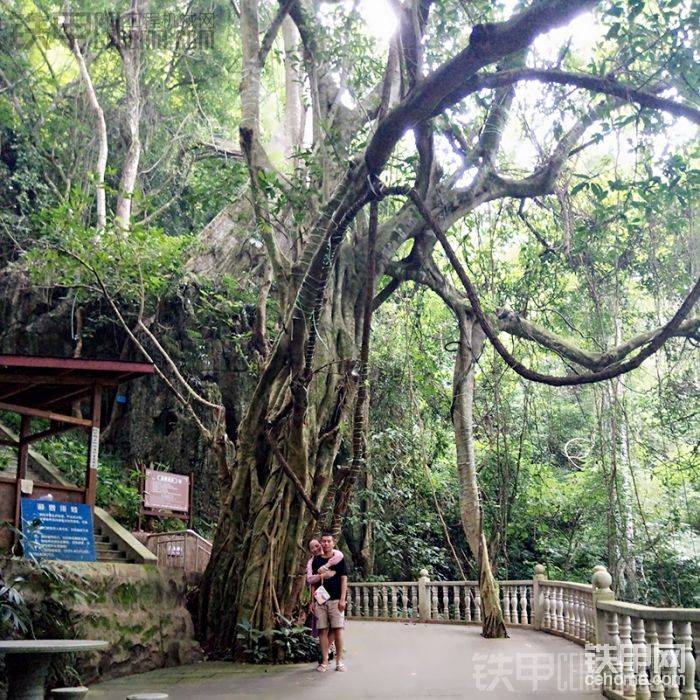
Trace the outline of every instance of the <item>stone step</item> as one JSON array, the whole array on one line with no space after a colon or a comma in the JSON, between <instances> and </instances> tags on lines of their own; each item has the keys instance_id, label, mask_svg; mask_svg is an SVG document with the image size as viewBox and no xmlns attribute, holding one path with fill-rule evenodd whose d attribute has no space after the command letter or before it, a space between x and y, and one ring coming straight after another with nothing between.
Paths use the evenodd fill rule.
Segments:
<instances>
[{"instance_id":1,"label":"stone step","mask_svg":"<svg viewBox=\"0 0 700 700\"><path fill-rule=\"evenodd\" d=\"M114 552L119 551L117 547L111 543L108 543L97 541L96 540L95 545L96 552Z\"/></svg>"},{"instance_id":2,"label":"stone step","mask_svg":"<svg viewBox=\"0 0 700 700\"><path fill-rule=\"evenodd\" d=\"M122 552L111 550L112 551L96 552L98 561L118 561L122 562L126 561L126 554Z\"/></svg>"}]
</instances>

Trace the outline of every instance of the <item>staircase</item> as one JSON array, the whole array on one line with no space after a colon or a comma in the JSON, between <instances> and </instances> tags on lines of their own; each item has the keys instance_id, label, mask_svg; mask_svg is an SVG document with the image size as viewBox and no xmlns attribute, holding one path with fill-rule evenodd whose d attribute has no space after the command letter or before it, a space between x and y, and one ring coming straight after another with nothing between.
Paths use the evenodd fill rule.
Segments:
<instances>
[{"instance_id":1,"label":"staircase","mask_svg":"<svg viewBox=\"0 0 700 700\"><path fill-rule=\"evenodd\" d=\"M131 533L118 523L102 508L95 506L93 513L93 522L97 560L101 562L122 563L157 564L157 556L135 538ZM28 461L27 478L36 482L75 486L65 478L61 472L41 454L30 448ZM16 472L16 453L8 448L0 448L0 476L15 478ZM18 439L15 433L0 422L0 436L5 436L12 440ZM3 469L2 464L7 461L10 463ZM8 460L3 460L2 457L8 457Z\"/></svg>"},{"instance_id":2,"label":"staircase","mask_svg":"<svg viewBox=\"0 0 700 700\"><path fill-rule=\"evenodd\" d=\"M97 559L98 561L109 562L127 562L127 556L124 551L120 551L117 545L113 543L109 536L98 534L96 528L95 535L95 547Z\"/></svg>"}]
</instances>

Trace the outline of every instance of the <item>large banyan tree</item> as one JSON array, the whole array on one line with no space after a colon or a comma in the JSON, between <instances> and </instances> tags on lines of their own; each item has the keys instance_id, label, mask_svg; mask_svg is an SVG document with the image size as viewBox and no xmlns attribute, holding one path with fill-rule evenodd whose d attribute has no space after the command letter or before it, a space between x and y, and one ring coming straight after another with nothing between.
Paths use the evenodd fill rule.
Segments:
<instances>
[{"instance_id":1,"label":"large banyan tree","mask_svg":"<svg viewBox=\"0 0 700 700\"><path fill-rule=\"evenodd\" d=\"M279 6L254 0L238 2L242 51L240 149L249 173L248 193L239 206L251 216L247 224L231 221L208 232L220 256L253 237L265 251L257 268L260 317L255 340L260 359L260 375L236 434L235 454L223 470L221 508L211 560L202 583L197 624L202 640L215 652L236 648L236 625L244 620L256 628L271 628L277 613L290 614L298 603L305 540L321 526L339 527L358 475L366 465L367 364L372 316L402 283L409 280L433 289L454 313L459 339L454 371L452 416L456 439L463 527L480 572L486 636L506 635L485 543L476 474L472 419L475 362L488 341L511 367L527 379L563 386L608 380L637 367L671 336L697 334L699 320L689 316L700 290L698 283L664 326L635 336L604 352L592 352L507 309L483 309L461 253L455 253L445 232L476 208L492 200L541 198L563 192L558 180L586 145L593 126L615 114L658 113L700 122L683 65L689 50L681 3L660 3L659 26L651 27L639 1L545 0L512 4L512 16L499 20L499 4L408 0L389 3L399 22L384 54L356 28L360 17L352 3L280 0ZM519 85L535 83L553 95L559 110L551 142L543 146L533 171L515 176L502 168L501 147ZM271 136L262 130L266 63L274 45L283 46L285 168L276 167L269 151ZM554 57L544 58L532 46L549 31L568 24L575 30L581 14L593 12L608 32L590 56L570 55L567 44ZM504 332L549 348L568 363L569 371L559 377L522 366L498 337ZM351 426L352 458L349 464L336 464L344 421ZM274 299L280 321L269 339L264 311ZM445 144L457 155L458 166L446 167ZM554 117L535 113L524 116L526 123Z\"/></svg>"},{"instance_id":2,"label":"large banyan tree","mask_svg":"<svg viewBox=\"0 0 700 700\"><path fill-rule=\"evenodd\" d=\"M157 337L157 326L141 311L134 327L88 260L71 253L85 268L81 281L93 274L133 344L163 360L162 376L189 411L219 465L221 503L212 556L200 587L196 622L201 639L213 654L237 653L238 623L268 630L298 607L306 540L324 526L339 531L357 483L367 465L368 365L373 314L405 283L421 285L439 296L454 316L456 343L451 418L454 425L462 525L479 573L486 637L506 634L484 532L473 431L475 365L487 341L522 378L561 387L613 379L637 367L673 336L698 337L700 319L691 315L700 290L696 263L690 261L678 276L690 290L661 325L592 351L518 310L486 307L470 275L469 247L454 248L456 230L465 231L473 211L492 202L513 204L547 257L574 276L586 265L586 251L575 244L571 197L585 185L595 196L598 182L570 178L580 157L609 133L628 127L651 136L700 120L694 100L693 43L698 8L673 0L530 0L506 2L443 0L330 1L312 0L236 0L229 18L239 34L231 53L241 56L238 100L229 112L239 114L239 145L213 133L202 147L208 154L244 163L245 183L200 235L200 244L186 265L189 280L231 274L248 279L258 294L251 343L259 373L238 426L224 419L217 397L199 397ZM56 89L84 95L95 158L96 216L89 215L95 250L127 240L178 196L134 222L135 192L159 171L160 157L141 164L154 122L149 106L165 71L170 78L180 69L201 113L193 72L182 55L146 51L142 20L159 3L131 0L128 13L110 26L109 49L114 50L125 88L117 137L99 98L105 96L87 46L66 12L60 34L78 68L75 78ZM552 352L550 367L566 366L562 374L547 374L522 363L503 341L507 335ZM380 4L397 22L386 43L371 39L359 8L368 13ZM530 172L508 161L514 135L530 134L538 146ZM530 201L562 227L560 237L546 238L526 214ZM28 82L0 74L0 87L19 116L24 108L14 94ZM113 193L105 185L107 163L116 141L123 146ZM164 151L179 148L179 123ZM343 439L348 443L350 458L338 457ZM40 148L41 128L27 135ZM68 175L60 187L70 193L74 179ZM56 160L52 142L45 160ZM603 31L585 37L593 25ZM281 107L277 124L270 113Z\"/></svg>"}]
</instances>

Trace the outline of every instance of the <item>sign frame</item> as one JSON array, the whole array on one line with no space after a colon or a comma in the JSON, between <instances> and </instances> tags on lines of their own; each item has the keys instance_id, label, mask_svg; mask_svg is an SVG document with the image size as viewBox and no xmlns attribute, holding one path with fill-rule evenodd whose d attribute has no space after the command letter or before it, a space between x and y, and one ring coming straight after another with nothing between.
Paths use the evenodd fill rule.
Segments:
<instances>
[{"instance_id":1,"label":"sign frame","mask_svg":"<svg viewBox=\"0 0 700 700\"><path fill-rule=\"evenodd\" d=\"M97 557L94 530L93 509L90 504L62 501L45 498L21 498L21 519L22 543L25 558L44 559L64 561L97 562ZM37 526L38 532L43 526L48 542L43 542L29 531L33 522L45 518L46 522ZM63 547L51 545L51 539L64 543ZM43 546L50 550L48 554L44 554L39 551ZM73 540L73 549L68 543ZM76 544L83 540L82 544Z\"/></svg>"},{"instance_id":2,"label":"sign frame","mask_svg":"<svg viewBox=\"0 0 700 700\"><path fill-rule=\"evenodd\" d=\"M141 531L144 518L148 530L148 528L153 518L170 518L182 520L187 523L188 528L192 528L193 523L194 481L194 474L177 474L170 472L158 472L164 474L173 474L174 476L183 477L189 480L188 489L188 502L186 510L152 507L147 507L146 502L147 494L146 489L147 473L148 469L144 463L138 465L140 477L139 480L140 500L140 504L138 516L138 530Z\"/></svg>"}]
</instances>

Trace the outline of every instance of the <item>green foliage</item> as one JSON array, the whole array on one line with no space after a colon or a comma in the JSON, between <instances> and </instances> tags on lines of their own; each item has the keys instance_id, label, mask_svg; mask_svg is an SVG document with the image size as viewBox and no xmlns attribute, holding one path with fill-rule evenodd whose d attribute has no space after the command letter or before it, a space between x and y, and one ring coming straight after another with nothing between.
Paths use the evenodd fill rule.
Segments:
<instances>
[{"instance_id":1,"label":"green foliage","mask_svg":"<svg viewBox=\"0 0 700 700\"><path fill-rule=\"evenodd\" d=\"M91 270L95 271L111 294L122 303L138 304L142 298L146 304L151 305L164 296L178 283L182 273L183 255L188 244L187 238L169 236L159 229L136 225L130 230L128 238L111 226L100 234L91 226L85 224L84 213L88 206L89 192L74 188L67 200L50 209L44 209L37 216L36 226L39 232L36 247L28 252L24 258L37 284L77 287L85 290L84 297L101 298L102 290Z\"/></svg>"},{"instance_id":2,"label":"green foliage","mask_svg":"<svg viewBox=\"0 0 700 700\"><path fill-rule=\"evenodd\" d=\"M16 576L8 584L0 578L0 639L6 639L18 636L25 637L33 632L30 616L24 598L17 587L25 581L22 577Z\"/></svg>"},{"instance_id":3,"label":"green foliage","mask_svg":"<svg viewBox=\"0 0 700 700\"><path fill-rule=\"evenodd\" d=\"M308 627L297 625L278 613L277 618L278 623L276 628L268 630L261 630L255 629L246 621L237 624L237 639L241 642L243 652L249 662L257 664L282 662L289 663L309 661L316 659L318 651L318 645L311 635Z\"/></svg>"},{"instance_id":4,"label":"green foliage","mask_svg":"<svg viewBox=\"0 0 700 700\"><path fill-rule=\"evenodd\" d=\"M138 470L127 465L118 457L102 452L98 462L98 478L95 504L108 510L121 524L130 529L136 528L140 502ZM72 483L84 488L87 456L87 443L84 435L70 433L37 442L36 448Z\"/></svg>"}]
</instances>

